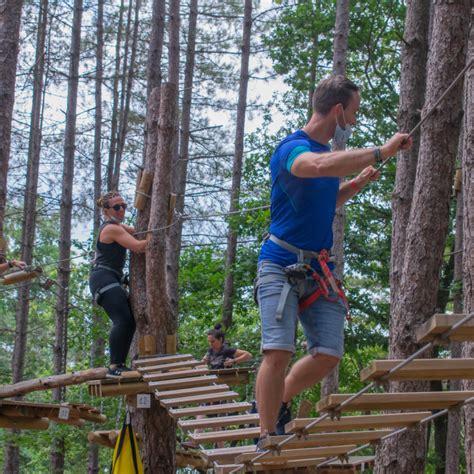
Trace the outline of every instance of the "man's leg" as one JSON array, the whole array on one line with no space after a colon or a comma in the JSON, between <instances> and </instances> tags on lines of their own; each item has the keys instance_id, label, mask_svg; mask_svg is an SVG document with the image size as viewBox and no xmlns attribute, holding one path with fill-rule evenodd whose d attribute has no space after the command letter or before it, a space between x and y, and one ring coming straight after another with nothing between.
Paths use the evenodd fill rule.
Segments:
<instances>
[{"instance_id":1,"label":"man's leg","mask_svg":"<svg viewBox=\"0 0 474 474\"><path fill-rule=\"evenodd\" d=\"M284 391L285 379L285 372L292 354L291 352L278 350L266 350L264 354L263 360L259 369L256 382L256 389L257 407L260 417L260 424L261 434L275 432L276 422Z\"/></svg>"},{"instance_id":2,"label":"man's leg","mask_svg":"<svg viewBox=\"0 0 474 474\"><path fill-rule=\"evenodd\" d=\"M337 365L339 358L337 357L320 353L313 356L308 355L297 361L292 367L285 379L285 387L282 400L287 403L294 397L304 390L313 386L319 382Z\"/></svg>"}]
</instances>

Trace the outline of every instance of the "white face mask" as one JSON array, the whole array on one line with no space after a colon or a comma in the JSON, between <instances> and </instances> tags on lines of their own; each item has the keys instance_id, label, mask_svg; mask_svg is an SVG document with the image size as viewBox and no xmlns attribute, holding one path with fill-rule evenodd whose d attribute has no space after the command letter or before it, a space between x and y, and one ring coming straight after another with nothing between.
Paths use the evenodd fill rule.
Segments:
<instances>
[{"instance_id":1,"label":"white face mask","mask_svg":"<svg viewBox=\"0 0 474 474\"><path fill-rule=\"evenodd\" d=\"M352 133L351 127L346 121L344 113L344 109L342 110L345 123L345 128L341 127L338 122L337 117L336 118L337 125L334 133L333 140L334 144L339 148L343 148L346 144Z\"/></svg>"}]
</instances>

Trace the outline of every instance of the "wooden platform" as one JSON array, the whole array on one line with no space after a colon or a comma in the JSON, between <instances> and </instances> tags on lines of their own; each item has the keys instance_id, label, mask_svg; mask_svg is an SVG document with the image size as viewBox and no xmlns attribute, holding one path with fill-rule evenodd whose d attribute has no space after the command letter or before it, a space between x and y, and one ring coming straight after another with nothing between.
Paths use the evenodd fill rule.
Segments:
<instances>
[{"instance_id":1,"label":"wooden platform","mask_svg":"<svg viewBox=\"0 0 474 474\"><path fill-rule=\"evenodd\" d=\"M270 452L261 457L258 461L260 463L267 461L277 461L277 462L297 459L302 460L317 458L323 458L342 455L356 448L358 446L354 445L327 446L314 448L292 449L288 450L284 449L278 453L276 452ZM240 454L236 457L234 463L237 464L246 463L252 460L256 456L256 452Z\"/></svg>"},{"instance_id":2,"label":"wooden platform","mask_svg":"<svg viewBox=\"0 0 474 474\"><path fill-rule=\"evenodd\" d=\"M163 407L168 408L189 405L197 405L199 404L216 402L234 400L238 399L240 396L237 392L231 391L224 392L220 392L212 394L207 394L177 398L162 399L160 403Z\"/></svg>"},{"instance_id":3,"label":"wooden platform","mask_svg":"<svg viewBox=\"0 0 474 474\"><path fill-rule=\"evenodd\" d=\"M170 398L177 398L187 396L194 396L206 394L211 394L221 392L225 392L229 390L229 386L225 384L212 384L212 385L183 389L173 390L169 390L161 391L155 390L154 392L156 399L160 400Z\"/></svg>"},{"instance_id":4,"label":"wooden platform","mask_svg":"<svg viewBox=\"0 0 474 474\"><path fill-rule=\"evenodd\" d=\"M143 380L147 382L154 382L168 380L175 380L181 378L185 378L196 377L205 375L209 374L209 369L206 367L199 367L194 369L186 370L180 370L165 372L149 373L147 372L143 374Z\"/></svg>"},{"instance_id":5,"label":"wooden platform","mask_svg":"<svg viewBox=\"0 0 474 474\"><path fill-rule=\"evenodd\" d=\"M415 359L390 376L387 380L443 380L474 379L474 359L461 359ZM364 382L376 380L385 374L394 367L404 360L377 360L372 362L369 366L361 371L360 379Z\"/></svg>"},{"instance_id":6,"label":"wooden platform","mask_svg":"<svg viewBox=\"0 0 474 474\"><path fill-rule=\"evenodd\" d=\"M180 379L176 379L160 381L150 381L148 384L151 390L156 390L160 391L169 390L174 390L209 385L214 383L217 381L217 377L214 375L204 375L206 376L184 378Z\"/></svg>"},{"instance_id":7,"label":"wooden platform","mask_svg":"<svg viewBox=\"0 0 474 474\"><path fill-rule=\"evenodd\" d=\"M254 428L230 429L229 430L213 431L202 433L189 433L189 437L197 444L203 444L209 442L236 441L249 439L258 438L260 434L260 430L259 426Z\"/></svg>"},{"instance_id":8,"label":"wooden platform","mask_svg":"<svg viewBox=\"0 0 474 474\"><path fill-rule=\"evenodd\" d=\"M325 419L308 430L309 433L370 429L396 428L408 426L415 424L432 414L430 411L424 411L418 412L391 414L375 415L348 416L344 416L339 419L332 420L330 419ZM287 433L302 431L315 418L302 418L300 419L294 419L284 426Z\"/></svg>"},{"instance_id":9,"label":"wooden platform","mask_svg":"<svg viewBox=\"0 0 474 474\"><path fill-rule=\"evenodd\" d=\"M253 453L255 456L256 446L252 444L252 445L239 446L235 447L223 448L210 449L201 451L201 454L206 461L209 462L228 463L232 463L237 455L244 453Z\"/></svg>"},{"instance_id":10,"label":"wooden platform","mask_svg":"<svg viewBox=\"0 0 474 474\"><path fill-rule=\"evenodd\" d=\"M103 397L127 395L131 395L141 393L153 393L154 390L145 382L141 381L141 377L138 379L123 379L114 380L108 379L100 380L96 380L88 382L88 392L90 396L99 397Z\"/></svg>"},{"instance_id":11,"label":"wooden platform","mask_svg":"<svg viewBox=\"0 0 474 474\"><path fill-rule=\"evenodd\" d=\"M77 426L82 426L86 420L96 423L105 423L106 417L95 408L87 405L70 403L61 405L10 400L0 400L0 416L9 419L13 418L19 428L20 424L32 420L38 422L38 418L45 418L55 422L65 424ZM69 413L67 419L60 418L60 410L62 406L69 408Z\"/></svg>"},{"instance_id":12,"label":"wooden platform","mask_svg":"<svg viewBox=\"0 0 474 474\"><path fill-rule=\"evenodd\" d=\"M250 383L250 376L255 370L254 368L244 367L237 367L233 368L230 368L214 370L210 370L210 373L217 376L217 382L227 384L231 386L240 385L245 385Z\"/></svg>"},{"instance_id":13,"label":"wooden platform","mask_svg":"<svg viewBox=\"0 0 474 474\"><path fill-rule=\"evenodd\" d=\"M142 366L138 366L137 369L140 372L144 372L149 373L167 371L182 369L188 369L204 365L201 361L190 359L188 360L169 363L165 363L156 365Z\"/></svg>"},{"instance_id":14,"label":"wooden platform","mask_svg":"<svg viewBox=\"0 0 474 474\"><path fill-rule=\"evenodd\" d=\"M436 314L416 330L416 337L418 342L422 343L432 341L432 340L448 330L457 323L467 316L465 314ZM445 341L474 341L474 319L472 319L460 327Z\"/></svg>"},{"instance_id":15,"label":"wooden platform","mask_svg":"<svg viewBox=\"0 0 474 474\"><path fill-rule=\"evenodd\" d=\"M363 394L349 405L342 408L342 411L371 411L424 409L428 410L449 408L463 402L469 398L474 397L474 391L447 391L443 392L394 393ZM351 394L334 394L319 401L316 406L316 409L321 412L337 408L339 404L352 396Z\"/></svg>"},{"instance_id":16,"label":"wooden platform","mask_svg":"<svg viewBox=\"0 0 474 474\"><path fill-rule=\"evenodd\" d=\"M250 409L252 405L250 403L242 402L237 403L228 403L188 408L174 409L169 410L169 414L174 418L188 417L195 416L204 415L219 414L240 412L245 411Z\"/></svg>"},{"instance_id":17,"label":"wooden platform","mask_svg":"<svg viewBox=\"0 0 474 474\"><path fill-rule=\"evenodd\" d=\"M176 354L174 355L162 355L148 356L134 360L132 363L132 367L137 368L141 368L147 366L151 366L161 364L165 364L172 363L189 360L193 360L195 358L190 354Z\"/></svg>"},{"instance_id":18,"label":"wooden platform","mask_svg":"<svg viewBox=\"0 0 474 474\"><path fill-rule=\"evenodd\" d=\"M246 424L259 424L259 414L242 414L244 415L214 417L189 420L178 420L178 426L185 431L190 431L196 429L204 429Z\"/></svg>"},{"instance_id":19,"label":"wooden platform","mask_svg":"<svg viewBox=\"0 0 474 474\"><path fill-rule=\"evenodd\" d=\"M319 474L335 474L339 472L346 473L354 473L368 468L373 465L375 456L350 456L347 462L335 461L315 471ZM252 470L259 472L262 471L267 471L287 469L296 469L302 467L312 467L316 466L325 460L324 458L312 458L314 459L282 461L267 462L262 464L258 462L252 465ZM214 467L214 474L227 474L233 471L238 466L235 464L227 464Z\"/></svg>"}]
</instances>

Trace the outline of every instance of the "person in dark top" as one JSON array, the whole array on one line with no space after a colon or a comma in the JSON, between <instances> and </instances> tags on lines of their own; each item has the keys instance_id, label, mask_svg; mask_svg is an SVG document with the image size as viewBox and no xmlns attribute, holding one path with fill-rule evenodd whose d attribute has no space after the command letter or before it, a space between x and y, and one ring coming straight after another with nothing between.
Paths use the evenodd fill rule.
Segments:
<instances>
[{"instance_id":1,"label":"person in dark top","mask_svg":"<svg viewBox=\"0 0 474 474\"><path fill-rule=\"evenodd\" d=\"M109 342L111 363L107 377L114 378L121 377L123 371L131 371L125 365L126 358L131 344L136 327L127 292L124 286L124 278L123 269L125 265L127 249L137 253L145 253L147 240L138 240L133 237L134 228L122 223L127 205L118 191L110 191L100 197L96 204L103 210L104 222L100 227L96 243L96 254L90 276L89 283L95 302L103 308L113 323L109 338Z\"/></svg>"},{"instance_id":2,"label":"person in dark top","mask_svg":"<svg viewBox=\"0 0 474 474\"><path fill-rule=\"evenodd\" d=\"M225 344L225 335L221 328L221 324L216 324L213 330L209 330L207 334L209 346L208 352L202 360L209 365L210 369L220 369L232 367L234 364L251 360L252 356L248 351L232 348Z\"/></svg>"}]
</instances>

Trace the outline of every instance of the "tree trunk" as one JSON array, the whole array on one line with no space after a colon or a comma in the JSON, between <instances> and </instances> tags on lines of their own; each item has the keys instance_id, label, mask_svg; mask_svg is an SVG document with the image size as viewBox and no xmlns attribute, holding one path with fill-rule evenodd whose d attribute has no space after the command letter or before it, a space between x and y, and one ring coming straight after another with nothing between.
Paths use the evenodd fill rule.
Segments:
<instances>
[{"instance_id":1,"label":"tree trunk","mask_svg":"<svg viewBox=\"0 0 474 474\"><path fill-rule=\"evenodd\" d=\"M64 160L60 217L59 255L58 276L58 297L56 305L56 321L55 340L53 357L54 369L55 374L64 374L67 354L67 321L69 310L69 292L71 243L72 194L73 188L74 164L78 89L81 30L83 4L82 0L74 0L74 9L70 52L71 58L69 70L64 151ZM52 473L62 473L64 469L64 438L54 438L50 456ZM64 389L53 389L53 399L59 402L64 400Z\"/></svg>"},{"instance_id":2,"label":"tree trunk","mask_svg":"<svg viewBox=\"0 0 474 474\"><path fill-rule=\"evenodd\" d=\"M108 162L107 173L107 190L112 190L114 166L117 143L117 131L118 113L119 91L118 93L121 58L121 48L124 7L124 0L121 0L119 10L119 18L117 28L117 35L115 49L115 62L114 75L112 89L112 100L111 123L110 138Z\"/></svg>"},{"instance_id":3,"label":"tree trunk","mask_svg":"<svg viewBox=\"0 0 474 474\"><path fill-rule=\"evenodd\" d=\"M390 333L390 358L406 358L420 347L412 330L432 316L436 307L439 277L449 220L449 200L459 132L462 89L459 84L446 99L437 111L422 128L418 164L412 203L405 241L405 248L393 247L393 259L404 259L399 285L399 296L392 306ZM433 30L427 70L427 86L424 113L429 109L445 90L464 66L469 20L467 0L451 3L438 1L433 7ZM383 443L378 452L375 472L416 473L423 473L426 451L424 426L406 432ZM401 382L391 384L391 392L425 391L430 386L423 382Z\"/></svg>"},{"instance_id":4,"label":"tree trunk","mask_svg":"<svg viewBox=\"0 0 474 474\"><path fill-rule=\"evenodd\" d=\"M102 187L101 160L102 107L103 58L104 18L104 4L105 0L98 0L97 5L96 31L97 35L96 52L95 102L94 154L94 206L93 235L95 239L97 237L100 224L100 208L95 204L100 196ZM94 336L91 348L91 362L93 367L98 366L103 358L104 354L105 340L99 336ZM88 474L97 474L99 471L99 448L97 444L89 444L88 469ZM98 311L93 310L93 328L100 328L103 320Z\"/></svg>"},{"instance_id":5,"label":"tree trunk","mask_svg":"<svg viewBox=\"0 0 474 474\"><path fill-rule=\"evenodd\" d=\"M179 159L176 163L173 174L173 192L177 195L176 204L176 210L178 214L183 213L184 209L189 152L191 106L193 87L193 81L195 57L196 30L198 11L198 0L191 0L190 4L186 60L184 76L184 85L182 102L180 136L179 151ZM181 245L183 222L180 218L174 226L169 229L168 238L168 290L171 304L175 313L178 314L178 307L179 293L178 288L179 260Z\"/></svg>"},{"instance_id":6,"label":"tree trunk","mask_svg":"<svg viewBox=\"0 0 474 474\"><path fill-rule=\"evenodd\" d=\"M313 45L312 43L310 62L311 60L310 69L310 85L308 93L308 121L311 117L313 112L312 107L312 98L316 84L316 74L318 67L318 59L319 31L314 34L313 40ZM315 6L312 5L312 12L313 16L317 15L320 11L320 0L317 0Z\"/></svg>"},{"instance_id":7,"label":"tree trunk","mask_svg":"<svg viewBox=\"0 0 474 474\"><path fill-rule=\"evenodd\" d=\"M126 73L126 55L124 61L123 84L122 96L124 97L124 102L122 105L120 117L120 127L117 142L117 149L114 166L113 185L113 189L118 189L120 180L120 170L128 127L128 119L135 72L135 62L138 36L139 16L140 6L141 0L136 0L134 10L134 22L132 36L132 41L130 61L128 68L128 73ZM129 28L127 24L127 36L125 45L126 49L128 45ZM130 17L131 15L131 6L130 8ZM125 85L125 77L127 79Z\"/></svg>"},{"instance_id":8,"label":"tree trunk","mask_svg":"<svg viewBox=\"0 0 474 474\"><path fill-rule=\"evenodd\" d=\"M346 69L348 44L349 24L349 18L350 0L337 0L333 58L333 74L345 75ZM340 206L336 211L333 224L333 246L332 251L335 255L335 273L342 281L344 272L344 239L345 211L344 206ZM321 381L321 396L326 396L332 393L338 393L339 377L339 364ZM333 149L339 149L333 143Z\"/></svg>"},{"instance_id":9,"label":"tree trunk","mask_svg":"<svg viewBox=\"0 0 474 474\"><path fill-rule=\"evenodd\" d=\"M153 0L152 17L152 26L150 38L150 47L148 56L147 71L147 96L148 98L155 87L160 87L162 82L161 61L163 46L163 40L165 25L165 0Z\"/></svg>"},{"instance_id":10,"label":"tree trunk","mask_svg":"<svg viewBox=\"0 0 474 474\"><path fill-rule=\"evenodd\" d=\"M428 35L430 12L430 0L409 0L407 4L405 27L402 44L400 92L400 103L398 117L399 131L408 132L412 130L420 119L420 111L424 103L426 74L426 63L428 47ZM392 248L403 249L405 245L405 235L409 218L417 165L420 137L420 133L416 132L413 138L413 145L409 150L400 152L397 158L397 166L394 191L392 198ZM391 305L393 306L399 294L399 284L403 262L401 254L397 252L392 252L390 282L391 280Z\"/></svg>"},{"instance_id":11,"label":"tree trunk","mask_svg":"<svg viewBox=\"0 0 474 474\"><path fill-rule=\"evenodd\" d=\"M146 256L147 260L146 271L146 294L140 296L146 300L146 319L135 313L139 333L153 335L157 343L157 353L165 353L167 335L175 334L177 325L176 315L172 310L167 293L166 248L166 233L168 200L171 187L170 181L172 161L172 152L177 133L176 124L177 106L176 108L178 90L175 84L163 83L161 91L158 147L152 194L149 230L156 229L150 235ZM175 458L176 426L173 420L157 401L153 400L150 410L138 410L134 418L134 427L142 439L141 452L145 471L150 472L167 474L175 471Z\"/></svg>"},{"instance_id":12,"label":"tree trunk","mask_svg":"<svg viewBox=\"0 0 474 474\"><path fill-rule=\"evenodd\" d=\"M463 208L463 284L464 304L464 313L470 313L474 312L474 244L474 70L472 66L466 75L463 149L462 172ZM474 466L474 408L472 404L468 404L464 408L465 451L466 461L466 472L473 472ZM471 17L471 29L467 61L472 61L474 57L474 23ZM474 357L474 343L466 343L463 348L463 357ZM474 382L470 380L464 382L464 388L468 390L474 389Z\"/></svg>"},{"instance_id":13,"label":"tree trunk","mask_svg":"<svg viewBox=\"0 0 474 474\"><path fill-rule=\"evenodd\" d=\"M15 91L15 87L17 60L19 48L19 37L23 0L6 0L0 3L0 120L0 263L5 262L5 250L4 221L6 201L7 178L10 150L12 119Z\"/></svg>"},{"instance_id":14,"label":"tree trunk","mask_svg":"<svg viewBox=\"0 0 474 474\"><path fill-rule=\"evenodd\" d=\"M232 173L232 182L230 208L231 213L237 211L239 204L239 199L241 183L244 146L245 118L246 116L247 94L249 75L249 66L250 46L252 22L252 0L245 0L241 61L241 66L239 86L239 94L237 112L237 119L235 141L234 157ZM227 247L225 267L225 277L223 301L223 322L226 329L232 324L233 312L234 282L233 267L236 261L237 241L238 234L232 223L232 216L231 214L229 225L227 240Z\"/></svg>"}]
</instances>

